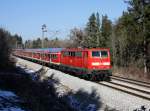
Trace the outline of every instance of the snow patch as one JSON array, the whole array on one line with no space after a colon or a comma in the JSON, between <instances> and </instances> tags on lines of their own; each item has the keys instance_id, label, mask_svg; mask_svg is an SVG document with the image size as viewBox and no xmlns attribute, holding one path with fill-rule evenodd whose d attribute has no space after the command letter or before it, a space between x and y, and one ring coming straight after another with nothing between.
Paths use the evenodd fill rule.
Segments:
<instances>
[{"instance_id":1,"label":"snow patch","mask_svg":"<svg viewBox=\"0 0 150 111\"><path fill-rule=\"evenodd\" d=\"M0 111L26 111L21 109L22 108L13 107L9 107L11 108L4 108L0 109Z\"/></svg>"},{"instance_id":2,"label":"snow patch","mask_svg":"<svg viewBox=\"0 0 150 111\"><path fill-rule=\"evenodd\" d=\"M72 96L69 96L69 99L71 107L79 111L96 111L97 109L95 104L89 104L88 106L84 107L84 103L82 103Z\"/></svg>"},{"instance_id":3,"label":"snow patch","mask_svg":"<svg viewBox=\"0 0 150 111\"><path fill-rule=\"evenodd\" d=\"M17 96L12 92L8 91L1 91L0 89L0 97L13 97L11 96L15 97Z\"/></svg>"},{"instance_id":4,"label":"snow patch","mask_svg":"<svg viewBox=\"0 0 150 111\"><path fill-rule=\"evenodd\" d=\"M35 73L35 71L30 69L25 69L25 72L28 73Z\"/></svg>"},{"instance_id":5,"label":"snow patch","mask_svg":"<svg viewBox=\"0 0 150 111\"><path fill-rule=\"evenodd\" d=\"M23 110L17 106L19 102L21 102L18 97L18 96L13 93L14 92L8 91L4 91L0 90L0 111L26 111L24 110Z\"/></svg>"}]
</instances>

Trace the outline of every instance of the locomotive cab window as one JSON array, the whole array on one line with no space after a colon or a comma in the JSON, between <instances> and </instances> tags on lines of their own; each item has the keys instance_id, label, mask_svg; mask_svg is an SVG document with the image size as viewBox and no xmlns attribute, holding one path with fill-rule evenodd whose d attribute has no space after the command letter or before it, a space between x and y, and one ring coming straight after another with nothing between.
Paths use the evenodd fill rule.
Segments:
<instances>
[{"instance_id":1,"label":"locomotive cab window","mask_svg":"<svg viewBox=\"0 0 150 111\"><path fill-rule=\"evenodd\" d=\"M106 51L92 51L92 57L99 57L104 58L108 57L108 52Z\"/></svg>"},{"instance_id":2,"label":"locomotive cab window","mask_svg":"<svg viewBox=\"0 0 150 111\"><path fill-rule=\"evenodd\" d=\"M101 51L101 57L103 58L104 56L104 58L108 57L108 52L106 51Z\"/></svg>"},{"instance_id":3,"label":"locomotive cab window","mask_svg":"<svg viewBox=\"0 0 150 111\"><path fill-rule=\"evenodd\" d=\"M100 57L100 51L92 51L92 57Z\"/></svg>"}]
</instances>

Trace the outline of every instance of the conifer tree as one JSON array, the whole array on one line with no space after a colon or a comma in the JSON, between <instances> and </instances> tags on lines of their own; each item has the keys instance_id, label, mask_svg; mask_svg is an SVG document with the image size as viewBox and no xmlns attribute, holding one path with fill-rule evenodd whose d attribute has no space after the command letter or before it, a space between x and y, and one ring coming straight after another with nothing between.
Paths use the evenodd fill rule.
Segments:
<instances>
[{"instance_id":1,"label":"conifer tree","mask_svg":"<svg viewBox=\"0 0 150 111\"><path fill-rule=\"evenodd\" d=\"M102 37L101 42L102 40L101 45L103 47L110 47L110 42L111 38L110 38L112 31L112 24L110 20L108 19L107 15L103 16L102 15L102 20L101 33Z\"/></svg>"},{"instance_id":2,"label":"conifer tree","mask_svg":"<svg viewBox=\"0 0 150 111\"><path fill-rule=\"evenodd\" d=\"M97 21L97 19L94 13L90 16L89 20L85 29L86 35L84 42L85 42L85 47L93 48L94 47L98 47L99 43L99 41L97 41L99 37L100 32L99 27Z\"/></svg>"}]
</instances>

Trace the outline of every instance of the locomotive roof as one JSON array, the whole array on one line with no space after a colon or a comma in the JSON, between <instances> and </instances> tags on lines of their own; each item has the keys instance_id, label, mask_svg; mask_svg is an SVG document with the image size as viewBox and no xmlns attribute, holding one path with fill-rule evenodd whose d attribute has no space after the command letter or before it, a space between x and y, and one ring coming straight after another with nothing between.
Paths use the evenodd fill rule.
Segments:
<instances>
[{"instance_id":1,"label":"locomotive roof","mask_svg":"<svg viewBox=\"0 0 150 111\"><path fill-rule=\"evenodd\" d=\"M45 49L48 50L50 52L60 52L65 48L47 48L49 49Z\"/></svg>"},{"instance_id":2,"label":"locomotive roof","mask_svg":"<svg viewBox=\"0 0 150 111\"><path fill-rule=\"evenodd\" d=\"M60 52L65 48L39 48L37 49L24 49L25 51L30 52L50 52L55 53L56 52Z\"/></svg>"},{"instance_id":3,"label":"locomotive roof","mask_svg":"<svg viewBox=\"0 0 150 111\"><path fill-rule=\"evenodd\" d=\"M103 50L111 50L108 48L89 48L91 49L85 48L67 48L62 51L90 51Z\"/></svg>"}]
</instances>

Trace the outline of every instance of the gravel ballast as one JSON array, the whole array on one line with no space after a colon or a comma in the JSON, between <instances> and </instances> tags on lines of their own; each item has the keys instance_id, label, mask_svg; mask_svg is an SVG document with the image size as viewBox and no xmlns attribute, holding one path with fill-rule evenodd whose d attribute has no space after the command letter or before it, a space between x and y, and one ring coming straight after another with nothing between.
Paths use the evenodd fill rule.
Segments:
<instances>
[{"instance_id":1,"label":"gravel ballast","mask_svg":"<svg viewBox=\"0 0 150 111\"><path fill-rule=\"evenodd\" d=\"M75 92L81 90L81 89L87 92L87 93L91 93L92 91L96 91L96 93L100 96L99 101L100 101L106 105L111 107L112 108L116 109L120 111L132 111L138 108L139 108L144 105L147 109L150 109L150 101L142 99L143 98L136 97L132 95L126 93L101 85L98 84L93 82L84 80L77 77L72 76L68 74L66 74L60 71L48 68L47 67L46 74L43 76L50 76L52 75L59 80L60 83L69 88ZM41 65L28 61L18 58L17 59L17 64L20 64L27 67L27 68L32 69L36 71L40 70L42 67Z\"/></svg>"}]
</instances>

